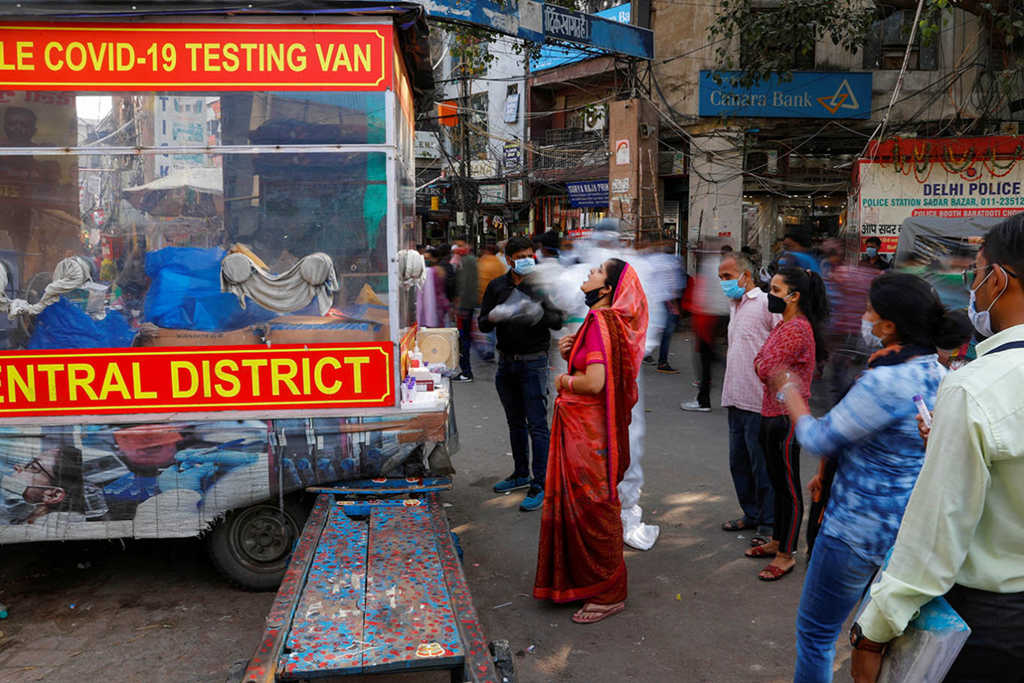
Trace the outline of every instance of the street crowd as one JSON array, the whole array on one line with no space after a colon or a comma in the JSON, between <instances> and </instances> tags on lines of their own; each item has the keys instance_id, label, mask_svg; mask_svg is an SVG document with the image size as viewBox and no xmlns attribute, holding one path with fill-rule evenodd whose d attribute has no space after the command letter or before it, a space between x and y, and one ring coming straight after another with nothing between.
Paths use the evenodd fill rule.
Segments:
<instances>
[{"instance_id":1,"label":"street crowd","mask_svg":"<svg viewBox=\"0 0 1024 683\"><path fill-rule=\"evenodd\" d=\"M517 236L474 255L466 242L425 250L416 309L422 326L458 325L462 382L473 381L472 350L497 365L496 388L507 418L514 470L493 491L527 490L519 509L542 512L534 597L557 602L583 602L571 619L580 624L596 623L625 609L628 590L623 544L646 551L657 541L659 527L642 522L644 416L642 362L674 375L667 351L682 314L688 314L693 343L696 397L679 405L696 420L711 410L712 367L726 338L720 406L728 411L729 464L741 515L721 523L726 532L749 530L753 537L745 556L761 563L757 577L778 582L792 573L802 539L809 559L796 619L795 681L832 681L839 631L860 603L862 607L849 633L854 681L876 681L889 644L902 635L926 603L942 596L972 631L945 677L946 681L1024 681L1024 403L1019 398L1024 368L1024 213L991 227L962 277L968 310L950 310L927 279L892 268L876 238L867 240L865 251L834 238L818 243L809 229L794 225L762 266L755 251L708 244L697 256L698 270L689 277L670 243L634 249L623 246L615 219L605 219L583 240L569 242L550 229L534 241ZM801 452L820 458L806 513L799 465ZM547 398L556 395L550 428Z\"/></svg>"}]
</instances>

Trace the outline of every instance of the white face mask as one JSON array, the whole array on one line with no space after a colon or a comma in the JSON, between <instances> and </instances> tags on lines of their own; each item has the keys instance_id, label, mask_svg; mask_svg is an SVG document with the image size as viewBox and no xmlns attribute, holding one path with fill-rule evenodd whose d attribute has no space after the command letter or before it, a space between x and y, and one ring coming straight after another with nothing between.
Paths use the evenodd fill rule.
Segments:
<instances>
[{"instance_id":1,"label":"white face mask","mask_svg":"<svg viewBox=\"0 0 1024 683\"><path fill-rule=\"evenodd\" d=\"M874 335L873 331L874 323L862 318L861 323L861 337L865 344L869 349L882 347L883 343L881 339Z\"/></svg>"},{"instance_id":2,"label":"white face mask","mask_svg":"<svg viewBox=\"0 0 1024 683\"><path fill-rule=\"evenodd\" d=\"M979 334L986 337L993 336L993 331L991 325L990 310L995 304L1005 291L1008 284L1008 280L1000 293L990 304L984 311L978 311L976 307L976 291L991 275L994 270L994 266L979 284L970 291L970 297L968 309L968 315L973 325Z\"/></svg>"},{"instance_id":3,"label":"white face mask","mask_svg":"<svg viewBox=\"0 0 1024 683\"><path fill-rule=\"evenodd\" d=\"M1 477L0 480L0 491L4 495L10 498L22 498L26 489L29 488L31 482L26 479L24 475L14 472Z\"/></svg>"}]
</instances>

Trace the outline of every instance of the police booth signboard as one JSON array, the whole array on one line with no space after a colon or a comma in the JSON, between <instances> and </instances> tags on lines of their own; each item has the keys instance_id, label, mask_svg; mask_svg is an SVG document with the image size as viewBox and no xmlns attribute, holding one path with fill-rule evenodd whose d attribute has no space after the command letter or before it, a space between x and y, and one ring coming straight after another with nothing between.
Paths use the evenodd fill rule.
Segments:
<instances>
[{"instance_id":1,"label":"police booth signboard","mask_svg":"<svg viewBox=\"0 0 1024 683\"><path fill-rule=\"evenodd\" d=\"M878 237L882 244L881 253L895 254L903 220L913 216L931 216L943 218L1006 217L1024 210L1024 164L1019 160L1024 147L1024 137L989 137L958 139L899 139L874 145L856 165L855 189L851 199L850 223L858 232L863 252L867 238Z\"/></svg>"},{"instance_id":2,"label":"police booth signboard","mask_svg":"<svg viewBox=\"0 0 1024 683\"><path fill-rule=\"evenodd\" d=\"M0 543L53 539L191 536L211 527L232 510L279 500L310 485L362 478L430 474L425 455L448 438L448 403L417 409L400 407L397 344L409 319L401 319L396 252L414 240L413 120L429 71L423 18L395 24L398 8L365 16L334 14L258 17L169 15L164 7L124 5L115 21L79 20L39 3L35 15L0 18L0 295ZM243 564L284 566L293 538L268 548L239 547Z\"/></svg>"}]
</instances>

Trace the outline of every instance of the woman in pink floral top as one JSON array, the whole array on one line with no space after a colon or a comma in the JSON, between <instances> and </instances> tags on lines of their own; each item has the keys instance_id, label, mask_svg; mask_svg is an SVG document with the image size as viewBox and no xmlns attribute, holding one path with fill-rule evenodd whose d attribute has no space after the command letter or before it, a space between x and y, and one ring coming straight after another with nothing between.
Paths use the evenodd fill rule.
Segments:
<instances>
[{"instance_id":1,"label":"woman in pink floral top","mask_svg":"<svg viewBox=\"0 0 1024 683\"><path fill-rule=\"evenodd\" d=\"M823 281L817 273L798 268L781 269L771 280L768 308L770 312L782 314L782 321L774 328L754 360L754 369L765 386L763 399L760 438L775 496L775 521L771 542L752 548L745 553L750 558L774 558L758 575L764 581L775 581L791 571L795 565L794 556L804 509L799 474L799 445L794 436L794 429L785 408L769 388L770 382L778 373L787 373L785 384L795 386L806 400L810 398L810 389L817 362L825 357L822 326L828 314L827 296Z\"/></svg>"}]
</instances>

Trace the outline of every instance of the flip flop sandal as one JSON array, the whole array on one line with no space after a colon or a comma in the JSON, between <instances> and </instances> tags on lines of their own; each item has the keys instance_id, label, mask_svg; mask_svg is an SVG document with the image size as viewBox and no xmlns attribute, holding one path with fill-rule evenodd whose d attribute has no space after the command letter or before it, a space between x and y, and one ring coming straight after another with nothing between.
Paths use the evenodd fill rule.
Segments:
<instances>
[{"instance_id":1,"label":"flip flop sandal","mask_svg":"<svg viewBox=\"0 0 1024 683\"><path fill-rule=\"evenodd\" d=\"M759 579L766 582L777 581L787 574L793 571L795 564L786 569L781 569L780 567L773 565L769 565L762 569L758 576Z\"/></svg>"},{"instance_id":2,"label":"flip flop sandal","mask_svg":"<svg viewBox=\"0 0 1024 683\"><path fill-rule=\"evenodd\" d=\"M758 559L773 558L777 556L777 552L773 551L769 551L764 548L765 544L752 547L744 553L745 558Z\"/></svg>"},{"instance_id":3,"label":"flip flop sandal","mask_svg":"<svg viewBox=\"0 0 1024 683\"><path fill-rule=\"evenodd\" d=\"M754 536L750 541L750 547L757 547L768 544L771 540L762 536Z\"/></svg>"},{"instance_id":4,"label":"flip flop sandal","mask_svg":"<svg viewBox=\"0 0 1024 683\"><path fill-rule=\"evenodd\" d=\"M605 607L593 604L586 605L571 616L572 621L579 624L590 624L595 623L621 612L625 609L625 602L621 602ZM585 615L595 615L590 617Z\"/></svg>"},{"instance_id":5,"label":"flip flop sandal","mask_svg":"<svg viewBox=\"0 0 1024 683\"><path fill-rule=\"evenodd\" d=\"M747 525L742 517L725 522L721 526L721 530L728 532L735 532L753 528L752 525Z\"/></svg>"}]
</instances>

